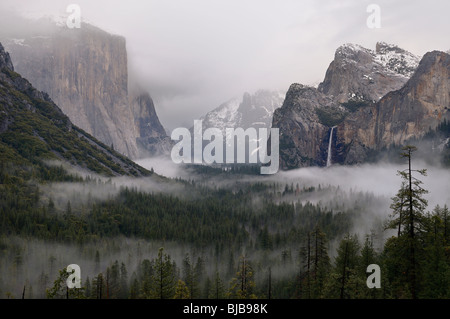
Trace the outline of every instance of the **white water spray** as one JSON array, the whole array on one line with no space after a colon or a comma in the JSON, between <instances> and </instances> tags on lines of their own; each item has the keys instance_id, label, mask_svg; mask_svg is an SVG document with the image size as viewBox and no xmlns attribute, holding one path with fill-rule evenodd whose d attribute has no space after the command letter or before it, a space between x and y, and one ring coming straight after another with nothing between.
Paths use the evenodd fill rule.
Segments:
<instances>
[{"instance_id":1,"label":"white water spray","mask_svg":"<svg viewBox=\"0 0 450 319\"><path fill-rule=\"evenodd\" d=\"M328 149L327 160L326 166L328 167L331 166L331 149L333 134L334 128L337 126L333 126L331 129L330 133Z\"/></svg>"}]
</instances>

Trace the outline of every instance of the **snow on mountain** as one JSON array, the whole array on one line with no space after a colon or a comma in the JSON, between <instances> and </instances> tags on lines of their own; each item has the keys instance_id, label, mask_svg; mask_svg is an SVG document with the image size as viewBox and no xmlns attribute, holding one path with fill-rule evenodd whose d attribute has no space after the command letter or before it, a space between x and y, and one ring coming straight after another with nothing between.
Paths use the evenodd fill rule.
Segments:
<instances>
[{"instance_id":1,"label":"snow on mountain","mask_svg":"<svg viewBox=\"0 0 450 319\"><path fill-rule=\"evenodd\" d=\"M230 127L235 127L238 122L239 124L242 115L238 111L240 104L240 99L234 98L230 100L220 105L220 106L204 115L201 119L203 122L203 127L206 128L213 127L218 128L225 133L225 128Z\"/></svg>"},{"instance_id":2,"label":"snow on mountain","mask_svg":"<svg viewBox=\"0 0 450 319\"><path fill-rule=\"evenodd\" d=\"M234 98L222 104L215 109L209 112L202 117L204 129L213 127L221 129L225 133L225 128L236 128L241 127L245 129L250 127L261 128L259 127L271 128L273 112L283 104L285 96L285 92L279 91L259 90L253 94L245 93L241 99L237 98Z\"/></svg>"},{"instance_id":3,"label":"snow on mountain","mask_svg":"<svg viewBox=\"0 0 450 319\"><path fill-rule=\"evenodd\" d=\"M360 45L348 43L343 45L337 49L336 54L341 56L344 63L349 63L354 64L360 61L354 57L360 52L368 53L373 58L372 62L376 64L373 69L378 71L380 67L385 71L390 71L409 78L418 66L420 59L420 57L413 54L392 44L388 44L384 42L377 42L375 51L370 49L365 48Z\"/></svg>"},{"instance_id":4,"label":"snow on mountain","mask_svg":"<svg viewBox=\"0 0 450 319\"><path fill-rule=\"evenodd\" d=\"M380 64L384 67L392 71L405 76L409 78L414 72L418 65L421 58L395 45L388 44L384 42L377 42L376 49L374 57L375 61Z\"/></svg>"},{"instance_id":5,"label":"snow on mountain","mask_svg":"<svg viewBox=\"0 0 450 319\"><path fill-rule=\"evenodd\" d=\"M412 75L418 66L420 58L417 56L395 45L388 44L384 42L377 42L375 51L361 46L361 45L348 43L340 46L336 51L334 60L331 63L326 73L324 81L318 85L318 89L323 93L334 97L334 99L342 103L352 100L358 100L377 101L388 92L396 90L402 87Z\"/></svg>"}]
</instances>

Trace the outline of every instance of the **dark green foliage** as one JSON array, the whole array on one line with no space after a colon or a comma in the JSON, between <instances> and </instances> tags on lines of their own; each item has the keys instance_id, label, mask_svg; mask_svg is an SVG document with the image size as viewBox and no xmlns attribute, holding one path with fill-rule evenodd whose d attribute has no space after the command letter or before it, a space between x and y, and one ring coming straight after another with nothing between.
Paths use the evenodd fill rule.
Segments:
<instances>
[{"instance_id":1,"label":"dark green foliage","mask_svg":"<svg viewBox=\"0 0 450 319\"><path fill-rule=\"evenodd\" d=\"M2 129L0 135L0 161L4 163L11 163L37 167L39 169L45 169L44 160L64 160L70 163L87 169L100 174L112 176L119 175L151 175L149 172L108 147L80 129L72 125L69 120L53 102L41 98L29 84L17 85L16 82L27 82L15 73L11 71L4 73L10 77L0 81L0 125ZM113 155L117 160L112 159ZM19 77L20 81L15 78Z\"/></svg>"}]
</instances>

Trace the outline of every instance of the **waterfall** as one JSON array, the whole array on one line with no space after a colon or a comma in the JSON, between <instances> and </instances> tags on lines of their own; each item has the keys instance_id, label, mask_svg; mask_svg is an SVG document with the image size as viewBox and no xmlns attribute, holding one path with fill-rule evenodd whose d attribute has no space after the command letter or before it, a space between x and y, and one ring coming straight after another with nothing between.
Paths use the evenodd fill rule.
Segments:
<instances>
[{"instance_id":1,"label":"waterfall","mask_svg":"<svg viewBox=\"0 0 450 319\"><path fill-rule=\"evenodd\" d=\"M328 167L331 166L331 158L332 154L331 153L331 149L333 134L334 128L337 126L333 126L331 129L330 133L328 149L327 160L326 166Z\"/></svg>"}]
</instances>

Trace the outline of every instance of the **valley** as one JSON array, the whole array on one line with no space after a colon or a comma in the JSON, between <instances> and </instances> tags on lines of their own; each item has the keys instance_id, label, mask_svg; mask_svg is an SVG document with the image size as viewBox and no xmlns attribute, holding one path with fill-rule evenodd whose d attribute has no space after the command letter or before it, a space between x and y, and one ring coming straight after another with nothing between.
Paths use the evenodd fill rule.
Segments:
<instances>
[{"instance_id":1,"label":"valley","mask_svg":"<svg viewBox=\"0 0 450 319\"><path fill-rule=\"evenodd\" d=\"M450 53L431 48L420 57L396 45L378 41L372 49L348 42L338 46L322 80L316 87L293 82L285 90L250 87L221 104L203 106L203 115L193 121L194 125L169 130L159 118L170 96L191 98L186 92L170 91L161 99L161 87L146 85L144 73L158 70L131 69L138 54L127 46L127 39L83 21L78 31L49 19L27 20L23 17L14 22L28 27L0 28L0 299L404 299L445 299L450 297L450 220L449 216L450 144ZM67 265L79 265L81 287L67 288ZM377 289L367 285L367 267L376 265L382 274ZM193 74L184 74L187 92L195 78ZM181 112L174 103L171 111ZM158 78L163 83L171 76Z\"/></svg>"}]
</instances>

